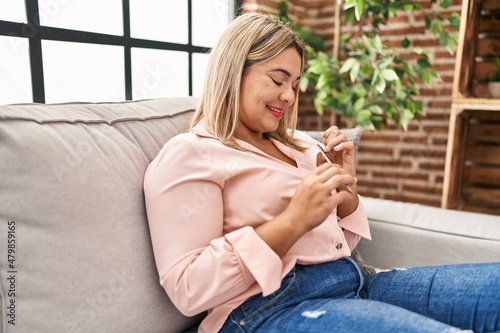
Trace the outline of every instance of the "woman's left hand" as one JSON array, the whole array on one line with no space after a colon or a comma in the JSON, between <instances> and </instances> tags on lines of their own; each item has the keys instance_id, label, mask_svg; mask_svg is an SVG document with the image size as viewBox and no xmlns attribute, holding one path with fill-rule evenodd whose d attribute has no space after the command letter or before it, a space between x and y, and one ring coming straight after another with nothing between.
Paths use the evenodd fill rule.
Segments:
<instances>
[{"instance_id":1,"label":"woman's left hand","mask_svg":"<svg viewBox=\"0 0 500 333\"><path fill-rule=\"evenodd\" d=\"M337 164L349 173L354 177L356 176L355 153L355 148L354 143L350 142L345 135L341 133L337 126L332 126L323 133L322 141L325 146L325 150L332 163ZM323 158L323 163L326 162Z\"/></svg>"},{"instance_id":2,"label":"woman's left hand","mask_svg":"<svg viewBox=\"0 0 500 333\"><path fill-rule=\"evenodd\" d=\"M355 151L355 147L354 143L350 142L345 135L341 133L337 126L332 126L323 133L322 141L325 146L326 153L332 163L338 165L348 173L354 177L356 176ZM342 218L347 216L354 212L359 204L356 185L338 187L337 191L345 190L349 191L352 199L339 205L337 209L337 215ZM320 165L327 162L321 154L318 154L317 164Z\"/></svg>"}]
</instances>

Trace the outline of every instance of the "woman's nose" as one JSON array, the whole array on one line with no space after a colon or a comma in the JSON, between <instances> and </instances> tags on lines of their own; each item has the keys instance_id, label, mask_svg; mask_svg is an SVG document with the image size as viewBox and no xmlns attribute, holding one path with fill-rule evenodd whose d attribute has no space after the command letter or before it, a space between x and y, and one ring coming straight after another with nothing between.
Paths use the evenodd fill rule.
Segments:
<instances>
[{"instance_id":1,"label":"woman's nose","mask_svg":"<svg viewBox=\"0 0 500 333\"><path fill-rule=\"evenodd\" d=\"M285 89L280 96L281 100L287 103L289 106L293 104L295 100L295 90L290 86L286 88Z\"/></svg>"}]
</instances>

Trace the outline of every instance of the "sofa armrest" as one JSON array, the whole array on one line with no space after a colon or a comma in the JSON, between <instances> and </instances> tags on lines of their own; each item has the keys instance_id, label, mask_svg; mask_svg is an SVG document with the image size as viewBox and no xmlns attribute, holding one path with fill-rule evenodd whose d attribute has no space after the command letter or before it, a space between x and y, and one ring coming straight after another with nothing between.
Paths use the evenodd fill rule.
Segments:
<instances>
[{"instance_id":1,"label":"sofa armrest","mask_svg":"<svg viewBox=\"0 0 500 333\"><path fill-rule=\"evenodd\" d=\"M417 204L398 202L389 200L372 198L362 198L370 223L373 241L361 241L358 248L366 263L378 268L385 269L402 266L418 266L448 264L486 262L500 262L500 217L491 215L449 210Z\"/></svg>"},{"instance_id":2,"label":"sofa armrest","mask_svg":"<svg viewBox=\"0 0 500 333\"><path fill-rule=\"evenodd\" d=\"M355 151L357 152L359 147L360 141L362 134L362 130L359 128L350 128L346 129L340 129L341 133L345 135L349 141L353 142L355 146ZM307 134L319 142L321 142L324 131L305 131Z\"/></svg>"}]
</instances>

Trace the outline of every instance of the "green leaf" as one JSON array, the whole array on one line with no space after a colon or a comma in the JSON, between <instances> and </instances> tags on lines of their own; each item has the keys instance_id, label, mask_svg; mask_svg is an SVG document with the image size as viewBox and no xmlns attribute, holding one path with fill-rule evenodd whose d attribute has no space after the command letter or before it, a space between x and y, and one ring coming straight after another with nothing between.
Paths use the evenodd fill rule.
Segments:
<instances>
[{"instance_id":1,"label":"green leaf","mask_svg":"<svg viewBox=\"0 0 500 333\"><path fill-rule=\"evenodd\" d=\"M319 75L315 88L319 90L320 89L324 87L327 83L328 79L327 74L323 73Z\"/></svg>"},{"instance_id":2,"label":"green leaf","mask_svg":"<svg viewBox=\"0 0 500 333\"><path fill-rule=\"evenodd\" d=\"M347 43L350 39L350 35L346 34L342 34L340 37L340 41L342 45L343 44Z\"/></svg>"},{"instance_id":3,"label":"green leaf","mask_svg":"<svg viewBox=\"0 0 500 333\"><path fill-rule=\"evenodd\" d=\"M403 89L400 81L399 81L395 83L396 97L399 100L405 100L407 98L407 94L406 93Z\"/></svg>"},{"instance_id":4,"label":"green leaf","mask_svg":"<svg viewBox=\"0 0 500 333\"><path fill-rule=\"evenodd\" d=\"M381 74L383 78L387 81L394 81L399 80L399 77L394 70L390 69L384 69Z\"/></svg>"},{"instance_id":5,"label":"green leaf","mask_svg":"<svg viewBox=\"0 0 500 333\"><path fill-rule=\"evenodd\" d=\"M357 60L352 67L350 72L350 76L351 82L355 82L358 76L360 69L360 64Z\"/></svg>"},{"instance_id":6,"label":"green leaf","mask_svg":"<svg viewBox=\"0 0 500 333\"><path fill-rule=\"evenodd\" d=\"M365 1L366 0L358 0L355 9L355 15L357 20L359 21L364 11Z\"/></svg>"},{"instance_id":7,"label":"green leaf","mask_svg":"<svg viewBox=\"0 0 500 333\"><path fill-rule=\"evenodd\" d=\"M448 43L449 38L449 34L448 31L444 30L442 31L441 32L439 38L440 45L442 46L446 46Z\"/></svg>"},{"instance_id":8,"label":"green leaf","mask_svg":"<svg viewBox=\"0 0 500 333\"><path fill-rule=\"evenodd\" d=\"M433 21L431 25L431 30L434 35L437 35L441 30L442 32L442 26L441 22L437 21Z\"/></svg>"},{"instance_id":9,"label":"green leaf","mask_svg":"<svg viewBox=\"0 0 500 333\"><path fill-rule=\"evenodd\" d=\"M357 61L357 59L353 58L348 58L344 63L340 69L339 70L340 74L348 72L354 65Z\"/></svg>"},{"instance_id":10,"label":"green leaf","mask_svg":"<svg viewBox=\"0 0 500 333\"><path fill-rule=\"evenodd\" d=\"M365 101L365 99L364 98L360 98L358 99L357 99L353 106L353 111L356 113L363 108Z\"/></svg>"},{"instance_id":11,"label":"green leaf","mask_svg":"<svg viewBox=\"0 0 500 333\"><path fill-rule=\"evenodd\" d=\"M378 34L374 36L373 41L375 46L380 53L381 49L382 51L383 45L382 41L379 35Z\"/></svg>"},{"instance_id":12,"label":"green leaf","mask_svg":"<svg viewBox=\"0 0 500 333\"><path fill-rule=\"evenodd\" d=\"M412 11L413 11L414 7L414 5L410 3L406 3L408 4L404 4L403 7L404 11L408 13Z\"/></svg>"},{"instance_id":13,"label":"green leaf","mask_svg":"<svg viewBox=\"0 0 500 333\"><path fill-rule=\"evenodd\" d=\"M386 87L386 81L381 77L380 76L375 88L381 95L383 93Z\"/></svg>"},{"instance_id":14,"label":"green leaf","mask_svg":"<svg viewBox=\"0 0 500 333\"><path fill-rule=\"evenodd\" d=\"M310 61L309 63L309 67L307 70L307 72L315 74L320 74L324 72L325 71L325 67L323 63L320 61L314 60L316 61Z\"/></svg>"},{"instance_id":15,"label":"green leaf","mask_svg":"<svg viewBox=\"0 0 500 333\"><path fill-rule=\"evenodd\" d=\"M413 112L405 108L401 114L401 124L404 130L407 131L409 122L414 118L414 116Z\"/></svg>"},{"instance_id":16,"label":"green leaf","mask_svg":"<svg viewBox=\"0 0 500 333\"><path fill-rule=\"evenodd\" d=\"M418 115L423 115L426 113L423 110L423 103L420 101L416 101L414 102L415 106L415 113Z\"/></svg>"},{"instance_id":17,"label":"green leaf","mask_svg":"<svg viewBox=\"0 0 500 333\"><path fill-rule=\"evenodd\" d=\"M423 48L419 47L415 47L414 49L413 47L413 52L414 52L419 55L423 54L424 51Z\"/></svg>"},{"instance_id":18,"label":"green leaf","mask_svg":"<svg viewBox=\"0 0 500 333\"><path fill-rule=\"evenodd\" d=\"M325 89L320 89L322 90L318 90L316 97L317 98L322 101L328 96L328 91L325 91Z\"/></svg>"},{"instance_id":19,"label":"green leaf","mask_svg":"<svg viewBox=\"0 0 500 333\"><path fill-rule=\"evenodd\" d=\"M447 48L451 55L452 54L456 51L457 46L457 42L452 38L449 38L446 45Z\"/></svg>"},{"instance_id":20,"label":"green leaf","mask_svg":"<svg viewBox=\"0 0 500 333\"><path fill-rule=\"evenodd\" d=\"M353 109L352 100L351 102L345 105L345 117L348 119L352 118L353 114L352 107Z\"/></svg>"},{"instance_id":21,"label":"green leaf","mask_svg":"<svg viewBox=\"0 0 500 333\"><path fill-rule=\"evenodd\" d=\"M456 12L455 12L451 14L448 19L451 27L454 28L459 28L460 26L460 19L461 21L460 15Z\"/></svg>"},{"instance_id":22,"label":"green leaf","mask_svg":"<svg viewBox=\"0 0 500 333\"><path fill-rule=\"evenodd\" d=\"M372 77L371 84L372 86L375 85L375 84L377 81L379 77L379 73L378 69L375 69Z\"/></svg>"},{"instance_id":23,"label":"green leaf","mask_svg":"<svg viewBox=\"0 0 500 333\"><path fill-rule=\"evenodd\" d=\"M372 114L379 115L383 115L384 113L383 109L378 105L371 105L369 108L370 113Z\"/></svg>"},{"instance_id":24,"label":"green leaf","mask_svg":"<svg viewBox=\"0 0 500 333\"><path fill-rule=\"evenodd\" d=\"M368 92L362 84L355 84L352 90L355 96L359 97L359 98L367 96Z\"/></svg>"},{"instance_id":25,"label":"green leaf","mask_svg":"<svg viewBox=\"0 0 500 333\"><path fill-rule=\"evenodd\" d=\"M372 114L371 114L370 110L362 109L361 111L360 109L357 115L358 122L365 122L370 120Z\"/></svg>"},{"instance_id":26,"label":"green leaf","mask_svg":"<svg viewBox=\"0 0 500 333\"><path fill-rule=\"evenodd\" d=\"M446 8L445 9L450 7L451 5L451 0L443 0L442 5L441 3L442 8Z\"/></svg>"},{"instance_id":27,"label":"green leaf","mask_svg":"<svg viewBox=\"0 0 500 333\"><path fill-rule=\"evenodd\" d=\"M319 115L323 115L323 103L322 99L318 98L315 98L313 103L316 110Z\"/></svg>"},{"instance_id":28,"label":"green leaf","mask_svg":"<svg viewBox=\"0 0 500 333\"><path fill-rule=\"evenodd\" d=\"M357 5L357 0L346 0L345 4L344 5L344 9L348 9L353 7Z\"/></svg>"},{"instance_id":29,"label":"green leaf","mask_svg":"<svg viewBox=\"0 0 500 333\"><path fill-rule=\"evenodd\" d=\"M389 65L393 64L394 60L394 57L388 57L382 61L379 65L378 67L381 69L387 68Z\"/></svg>"},{"instance_id":30,"label":"green leaf","mask_svg":"<svg viewBox=\"0 0 500 333\"><path fill-rule=\"evenodd\" d=\"M281 13L286 15L288 11L288 6L287 1L281 1L279 4L279 8Z\"/></svg>"},{"instance_id":31,"label":"green leaf","mask_svg":"<svg viewBox=\"0 0 500 333\"><path fill-rule=\"evenodd\" d=\"M439 76L439 73L434 70L429 68L429 69L426 70L430 73L431 73L431 76L436 79L441 80L441 76Z\"/></svg>"},{"instance_id":32,"label":"green leaf","mask_svg":"<svg viewBox=\"0 0 500 333\"><path fill-rule=\"evenodd\" d=\"M402 40L401 45L403 48L407 48L411 45L411 41L406 37Z\"/></svg>"},{"instance_id":33,"label":"green leaf","mask_svg":"<svg viewBox=\"0 0 500 333\"><path fill-rule=\"evenodd\" d=\"M412 65L413 70L418 77L421 77L422 76L422 72L423 70L421 66L417 63L418 64L413 64L413 67Z\"/></svg>"},{"instance_id":34,"label":"green leaf","mask_svg":"<svg viewBox=\"0 0 500 333\"><path fill-rule=\"evenodd\" d=\"M419 58L417 61L418 65L422 68L427 68L431 67L431 65L427 58Z\"/></svg>"},{"instance_id":35,"label":"green leaf","mask_svg":"<svg viewBox=\"0 0 500 333\"><path fill-rule=\"evenodd\" d=\"M432 78L431 73L430 75L429 71L424 71L422 74L422 79L424 83L428 86L430 86Z\"/></svg>"},{"instance_id":36,"label":"green leaf","mask_svg":"<svg viewBox=\"0 0 500 333\"><path fill-rule=\"evenodd\" d=\"M299 86L300 91L305 92L307 89L309 85L309 77L308 77L305 75L301 77L300 82L300 88Z\"/></svg>"},{"instance_id":37,"label":"green leaf","mask_svg":"<svg viewBox=\"0 0 500 333\"><path fill-rule=\"evenodd\" d=\"M342 104L344 104L349 103L349 102L351 99L351 95L347 92L336 92L334 95L337 100Z\"/></svg>"},{"instance_id":38,"label":"green leaf","mask_svg":"<svg viewBox=\"0 0 500 333\"><path fill-rule=\"evenodd\" d=\"M413 115L414 115L416 108L413 101L408 101L405 105L407 110Z\"/></svg>"},{"instance_id":39,"label":"green leaf","mask_svg":"<svg viewBox=\"0 0 500 333\"><path fill-rule=\"evenodd\" d=\"M425 23L425 29L428 30L430 29L431 25L431 20L429 16L425 15L425 19L424 17Z\"/></svg>"}]
</instances>

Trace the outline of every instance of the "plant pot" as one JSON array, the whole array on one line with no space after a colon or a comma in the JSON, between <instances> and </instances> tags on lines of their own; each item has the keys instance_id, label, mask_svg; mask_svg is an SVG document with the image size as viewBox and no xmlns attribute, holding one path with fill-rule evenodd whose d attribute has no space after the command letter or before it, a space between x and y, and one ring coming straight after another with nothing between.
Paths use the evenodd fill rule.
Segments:
<instances>
[{"instance_id":1,"label":"plant pot","mask_svg":"<svg viewBox=\"0 0 500 333\"><path fill-rule=\"evenodd\" d=\"M495 98L500 98L500 82L489 82L488 84L489 94L490 92L490 97Z\"/></svg>"}]
</instances>

